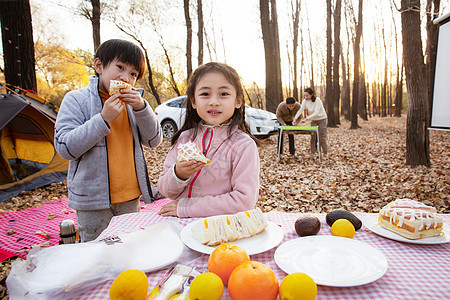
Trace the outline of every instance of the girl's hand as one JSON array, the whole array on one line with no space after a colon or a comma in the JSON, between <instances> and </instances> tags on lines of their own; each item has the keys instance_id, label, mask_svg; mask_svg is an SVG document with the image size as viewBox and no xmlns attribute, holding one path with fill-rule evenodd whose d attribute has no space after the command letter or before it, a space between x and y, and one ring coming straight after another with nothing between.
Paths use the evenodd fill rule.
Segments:
<instances>
[{"instance_id":1,"label":"girl's hand","mask_svg":"<svg viewBox=\"0 0 450 300\"><path fill-rule=\"evenodd\" d=\"M119 98L125 103L128 104L133 107L134 110L137 111L141 110L145 108L145 104L138 91L122 89L119 94Z\"/></svg>"},{"instance_id":2,"label":"girl's hand","mask_svg":"<svg viewBox=\"0 0 450 300\"><path fill-rule=\"evenodd\" d=\"M123 110L124 106L119 99L119 93L113 95L105 101L101 114L102 118L109 124L117 118Z\"/></svg>"},{"instance_id":3,"label":"girl's hand","mask_svg":"<svg viewBox=\"0 0 450 300\"><path fill-rule=\"evenodd\" d=\"M300 123L301 124L305 124L306 123L306 119L302 119Z\"/></svg>"},{"instance_id":4,"label":"girl's hand","mask_svg":"<svg viewBox=\"0 0 450 300\"><path fill-rule=\"evenodd\" d=\"M178 201L176 200L172 200L172 201L163 206L158 213L159 215L166 216L172 216L177 217L177 207Z\"/></svg>"},{"instance_id":5,"label":"girl's hand","mask_svg":"<svg viewBox=\"0 0 450 300\"><path fill-rule=\"evenodd\" d=\"M202 162L200 162L193 160L189 160L191 161L185 161L179 162L177 161L175 165L175 170L174 170L177 177L182 180L186 180L200 170L204 165Z\"/></svg>"}]
</instances>

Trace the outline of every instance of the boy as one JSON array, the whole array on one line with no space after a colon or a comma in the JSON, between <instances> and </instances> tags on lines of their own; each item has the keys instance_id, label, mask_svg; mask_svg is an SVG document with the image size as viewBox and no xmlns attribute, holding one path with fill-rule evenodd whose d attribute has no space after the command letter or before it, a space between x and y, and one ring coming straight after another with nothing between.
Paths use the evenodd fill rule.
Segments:
<instances>
[{"instance_id":1,"label":"boy","mask_svg":"<svg viewBox=\"0 0 450 300\"><path fill-rule=\"evenodd\" d=\"M138 90L121 89L119 93L109 95L110 80L119 80L134 86L137 80L141 79L145 71L145 61L142 51L135 45L127 41L114 39L104 42L97 50L94 62L96 76L90 76L87 87L67 93L62 102L55 125L55 147L60 156L70 161L67 180L70 207L76 210L76 215L81 242L93 241L108 225L113 216L140 211L140 197L146 202L153 201L146 165L141 144L151 147L157 147L162 141L161 128L151 107L141 96Z\"/></svg>"}]
</instances>

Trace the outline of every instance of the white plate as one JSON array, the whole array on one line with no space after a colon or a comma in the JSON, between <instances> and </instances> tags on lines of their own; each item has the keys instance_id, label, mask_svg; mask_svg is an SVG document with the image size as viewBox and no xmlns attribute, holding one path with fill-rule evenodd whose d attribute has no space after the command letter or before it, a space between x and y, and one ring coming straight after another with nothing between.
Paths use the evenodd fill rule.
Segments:
<instances>
[{"instance_id":1,"label":"white plate","mask_svg":"<svg viewBox=\"0 0 450 300\"><path fill-rule=\"evenodd\" d=\"M449 226L444 223L443 229L441 235L439 236L413 240L412 239L408 239L404 237L386 229L380 226L378 222L378 214L366 215L362 220L364 226L371 231L383 237L397 241L415 244L435 244L450 243L450 230Z\"/></svg>"},{"instance_id":2,"label":"white plate","mask_svg":"<svg viewBox=\"0 0 450 300\"><path fill-rule=\"evenodd\" d=\"M233 244L243 248L247 253L249 255L261 253L269 250L275 247L282 241L284 234L282 230L278 225L274 223L269 221L268 226L263 232L254 236L231 242ZM180 236L185 245L193 250L206 254L211 254L217 246L210 246L204 245L197 241L192 235L191 229L197 221L198 222L202 220L197 220L185 226L181 232Z\"/></svg>"},{"instance_id":3,"label":"white plate","mask_svg":"<svg viewBox=\"0 0 450 300\"><path fill-rule=\"evenodd\" d=\"M288 241L277 248L274 256L276 264L284 271L289 274L297 272L307 273L314 280L316 284L327 286L340 287L358 286L372 282L383 276L387 270L388 264L384 255L377 249L363 242L343 237L331 236L311 236L303 237Z\"/></svg>"}]
</instances>

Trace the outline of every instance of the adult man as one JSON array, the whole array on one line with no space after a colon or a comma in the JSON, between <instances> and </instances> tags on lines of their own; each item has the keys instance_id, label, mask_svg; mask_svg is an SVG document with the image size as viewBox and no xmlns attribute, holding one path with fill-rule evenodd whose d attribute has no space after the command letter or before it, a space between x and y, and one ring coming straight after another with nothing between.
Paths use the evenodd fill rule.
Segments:
<instances>
[{"instance_id":1,"label":"adult man","mask_svg":"<svg viewBox=\"0 0 450 300\"><path fill-rule=\"evenodd\" d=\"M285 102L281 102L278 106L276 112L277 119L282 126L289 125L293 124L294 117L300 108L300 104L292 97L288 97ZM289 151L291 155L295 154L294 134L288 134L289 142ZM281 154L283 150L281 146L280 152ZM283 135L279 138L283 139ZM281 141L281 145L283 145L283 141Z\"/></svg>"}]
</instances>

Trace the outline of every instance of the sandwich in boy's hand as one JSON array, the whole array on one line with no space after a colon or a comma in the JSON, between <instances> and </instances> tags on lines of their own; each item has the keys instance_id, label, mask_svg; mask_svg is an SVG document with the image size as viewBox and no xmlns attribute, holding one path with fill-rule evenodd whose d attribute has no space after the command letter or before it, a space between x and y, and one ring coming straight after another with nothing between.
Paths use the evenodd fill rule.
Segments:
<instances>
[{"instance_id":1,"label":"sandwich in boy's hand","mask_svg":"<svg viewBox=\"0 0 450 300\"><path fill-rule=\"evenodd\" d=\"M233 215L226 215L210 217L197 221L193 226L191 230L194 238L201 243L208 246L213 246L253 236L263 232L268 225L267 219L259 208L257 208L252 210L239 212Z\"/></svg>"},{"instance_id":2,"label":"sandwich in boy's hand","mask_svg":"<svg viewBox=\"0 0 450 300\"><path fill-rule=\"evenodd\" d=\"M203 154L199 148L192 142L190 141L184 144L180 144L178 147L178 154L177 161L181 162L182 161L186 161L195 160L204 163L204 166L207 166L211 164L211 160L207 159Z\"/></svg>"},{"instance_id":3,"label":"sandwich in boy's hand","mask_svg":"<svg viewBox=\"0 0 450 300\"><path fill-rule=\"evenodd\" d=\"M110 80L110 83L109 94L112 95L116 93L120 92L121 89L126 89L131 90L132 88L133 87L129 84L125 82L117 80Z\"/></svg>"}]
</instances>

